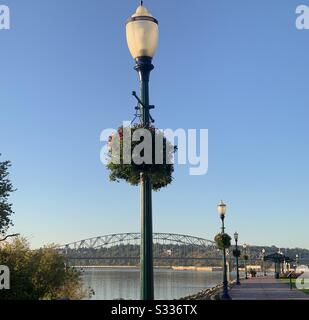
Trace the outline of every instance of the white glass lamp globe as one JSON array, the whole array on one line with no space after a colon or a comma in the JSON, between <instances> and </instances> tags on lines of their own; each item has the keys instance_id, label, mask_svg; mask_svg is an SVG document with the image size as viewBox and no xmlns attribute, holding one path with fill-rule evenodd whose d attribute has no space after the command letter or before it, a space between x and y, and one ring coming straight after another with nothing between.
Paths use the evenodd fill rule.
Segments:
<instances>
[{"instance_id":1,"label":"white glass lamp globe","mask_svg":"<svg viewBox=\"0 0 309 320\"><path fill-rule=\"evenodd\" d=\"M223 202L222 199L220 203L217 207L217 209L218 213L222 216L225 216L226 212L226 206Z\"/></svg>"},{"instance_id":2,"label":"white glass lamp globe","mask_svg":"<svg viewBox=\"0 0 309 320\"><path fill-rule=\"evenodd\" d=\"M128 47L131 54L134 59L137 59L141 57L145 57L152 58L155 54L157 48L158 42L158 22L150 13L143 4L141 1L141 5L137 9L135 13L127 20L126 25L126 35Z\"/></svg>"}]
</instances>

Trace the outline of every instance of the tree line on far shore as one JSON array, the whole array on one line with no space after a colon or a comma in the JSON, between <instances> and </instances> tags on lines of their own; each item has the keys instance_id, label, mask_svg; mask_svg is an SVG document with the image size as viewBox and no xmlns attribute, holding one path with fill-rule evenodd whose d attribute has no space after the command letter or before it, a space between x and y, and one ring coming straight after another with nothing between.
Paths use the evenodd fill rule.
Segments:
<instances>
[{"instance_id":1,"label":"tree line on far shore","mask_svg":"<svg viewBox=\"0 0 309 320\"><path fill-rule=\"evenodd\" d=\"M198 267L211 266L221 266L222 253L214 247L205 248L201 247L182 244L168 244L154 243L153 250L153 255L155 259L155 265L166 266L194 266ZM135 266L139 264L140 245L136 244L119 244L108 247L94 248L85 248L78 250L72 250L68 249L67 254L71 265L86 266L104 265L119 266ZM279 248L273 246L269 247L251 246L245 251L240 247L241 254L239 259L240 267L244 266L244 255L248 254L248 259L247 263L260 265L262 261L262 249L265 248L267 254L278 252ZM291 258L295 258L297 253L300 258L309 260L309 250L303 249L287 249L283 252ZM228 258L232 266L236 263L232 253L236 246L230 246ZM78 260L78 257L83 258ZM189 259L182 259L186 257ZM271 264L267 262L265 264Z\"/></svg>"}]
</instances>

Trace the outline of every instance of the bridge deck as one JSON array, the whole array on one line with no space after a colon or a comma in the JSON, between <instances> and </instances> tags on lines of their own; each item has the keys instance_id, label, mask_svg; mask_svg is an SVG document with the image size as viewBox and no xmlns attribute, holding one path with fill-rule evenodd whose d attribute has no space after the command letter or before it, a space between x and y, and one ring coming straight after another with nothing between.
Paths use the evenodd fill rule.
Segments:
<instances>
[{"instance_id":1,"label":"bridge deck","mask_svg":"<svg viewBox=\"0 0 309 320\"><path fill-rule=\"evenodd\" d=\"M291 290L288 284L282 282L282 280L274 279L274 277L259 277L255 278L251 278L247 280L242 280L241 285L237 286L236 285L231 289L230 294L232 300L309 300L309 296L303 292L296 289Z\"/></svg>"}]
</instances>

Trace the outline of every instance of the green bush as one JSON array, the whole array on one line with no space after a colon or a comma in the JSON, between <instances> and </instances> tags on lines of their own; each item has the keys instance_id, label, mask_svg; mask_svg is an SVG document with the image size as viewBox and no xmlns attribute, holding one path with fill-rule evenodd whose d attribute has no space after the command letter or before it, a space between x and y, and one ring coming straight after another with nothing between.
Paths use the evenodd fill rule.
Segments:
<instances>
[{"instance_id":1,"label":"green bush","mask_svg":"<svg viewBox=\"0 0 309 320\"><path fill-rule=\"evenodd\" d=\"M51 246L36 250L30 250L29 245L25 239L18 238L11 243L1 243L0 252L0 258L1 264L9 267L10 271L10 290L0 290L0 300L47 300L64 298L78 300L87 296L87 292L82 288L81 274L74 269L65 267L66 258L60 254Z\"/></svg>"}]
</instances>

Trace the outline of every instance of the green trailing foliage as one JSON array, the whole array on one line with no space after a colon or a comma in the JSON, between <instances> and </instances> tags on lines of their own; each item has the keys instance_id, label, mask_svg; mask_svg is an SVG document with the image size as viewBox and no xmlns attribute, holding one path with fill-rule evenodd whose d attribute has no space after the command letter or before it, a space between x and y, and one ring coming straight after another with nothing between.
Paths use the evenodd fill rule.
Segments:
<instances>
[{"instance_id":1,"label":"green trailing foliage","mask_svg":"<svg viewBox=\"0 0 309 320\"><path fill-rule=\"evenodd\" d=\"M229 248L231 245L231 238L228 234L224 233L220 233L215 236L214 240L218 248L222 250L225 249Z\"/></svg>"},{"instance_id":2,"label":"green trailing foliage","mask_svg":"<svg viewBox=\"0 0 309 320\"><path fill-rule=\"evenodd\" d=\"M177 147L172 145L164 136L162 132L154 127L147 128L152 138L152 146L143 145L143 136L139 137L138 141L134 141L133 136L137 137L141 131L136 131L140 129L145 129L140 125L136 124L131 127L119 127L116 133L109 137L109 147L107 168L109 171L109 180L118 182L123 180L134 186L138 185L140 182L142 173L149 178L152 184L152 189L156 191L172 183L174 167L172 163L173 155L177 151ZM130 159L135 159L137 155L145 158L145 150L150 152L149 158L151 159L151 163L146 163L136 164L133 160L128 164L124 155L130 155ZM126 140L124 144L124 137L132 137L128 139L131 141L131 149ZM161 142L162 148L156 148L156 141ZM160 159L160 163L158 163L158 159Z\"/></svg>"},{"instance_id":3,"label":"green trailing foliage","mask_svg":"<svg viewBox=\"0 0 309 320\"><path fill-rule=\"evenodd\" d=\"M246 259L246 262L249 258L247 254L246 253L243 257L245 261Z\"/></svg>"}]
</instances>

